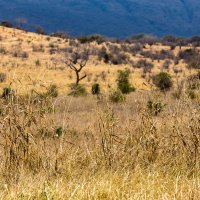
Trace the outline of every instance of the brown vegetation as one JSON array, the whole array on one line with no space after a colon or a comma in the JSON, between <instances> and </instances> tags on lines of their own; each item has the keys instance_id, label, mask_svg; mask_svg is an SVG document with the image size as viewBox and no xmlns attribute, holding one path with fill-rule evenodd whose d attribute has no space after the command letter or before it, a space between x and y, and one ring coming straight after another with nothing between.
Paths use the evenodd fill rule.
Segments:
<instances>
[{"instance_id":1,"label":"brown vegetation","mask_svg":"<svg viewBox=\"0 0 200 200\"><path fill-rule=\"evenodd\" d=\"M198 199L200 195L200 91L200 75L197 67L188 67L192 56L199 57L199 50L190 46L183 46L177 49L157 43L151 38L140 39L139 43L109 41L105 41L99 36L74 39L59 38L29 33L17 30L0 27L1 32L0 58L0 85L1 89L0 110L0 199L122 199ZM70 84L76 80L71 70L66 68L65 59L74 71L82 67L80 71L87 74L87 78L83 78L80 85L81 76L79 77L76 95L68 96ZM164 40L172 45L174 38L168 37ZM116 55L120 64L113 63L112 60ZM13 50L17 50L17 56L13 56ZM84 95L89 91L96 95ZM174 59L178 59L179 63L175 66ZM56 51L50 52L51 48ZM95 38L99 39L97 44Z\"/></svg>"}]
</instances>

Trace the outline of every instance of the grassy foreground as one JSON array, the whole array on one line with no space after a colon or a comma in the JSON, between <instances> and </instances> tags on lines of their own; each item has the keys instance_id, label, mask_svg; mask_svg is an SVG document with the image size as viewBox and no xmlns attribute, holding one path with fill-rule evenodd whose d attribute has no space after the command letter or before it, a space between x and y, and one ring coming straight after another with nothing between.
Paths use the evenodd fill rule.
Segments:
<instances>
[{"instance_id":1,"label":"grassy foreground","mask_svg":"<svg viewBox=\"0 0 200 200\"><path fill-rule=\"evenodd\" d=\"M0 99L0 189L0 199L121 199L198 199L200 195L200 178L199 173L200 165L200 116L198 99L189 99L187 95L183 94L180 99L173 98L171 94L160 94L156 92L136 92L126 97L127 101L122 104L111 104L106 97L102 97L100 100L90 96L77 98L66 96L55 98L34 94L27 96L11 96ZM162 102L164 110L157 115L148 109L147 103L150 99L154 102Z\"/></svg>"}]
</instances>

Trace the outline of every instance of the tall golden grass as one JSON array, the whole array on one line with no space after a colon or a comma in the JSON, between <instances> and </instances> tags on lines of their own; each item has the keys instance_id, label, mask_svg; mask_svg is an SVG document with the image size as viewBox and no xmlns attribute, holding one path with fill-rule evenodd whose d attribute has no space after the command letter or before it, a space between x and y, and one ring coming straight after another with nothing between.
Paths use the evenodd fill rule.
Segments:
<instances>
[{"instance_id":1,"label":"tall golden grass","mask_svg":"<svg viewBox=\"0 0 200 200\"><path fill-rule=\"evenodd\" d=\"M115 199L199 199L200 193L200 103L198 98L192 100L184 93L180 99L174 99L171 94L161 94L157 92L135 92L127 97L127 101L122 104L112 104L106 97L99 100L92 96L77 98L66 96L56 98L46 97L35 94L24 96L13 95L0 99L0 199L7 199ZM162 102L166 105L163 111L156 116L149 112L147 105L149 99Z\"/></svg>"},{"instance_id":2,"label":"tall golden grass","mask_svg":"<svg viewBox=\"0 0 200 200\"><path fill-rule=\"evenodd\" d=\"M85 71L89 75L82 82L88 91L91 90L92 83L99 83L103 94L116 89L116 80L118 71L127 68L131 70L130 80L137 90L126 97L126 102L115 104L109 101L109 94L105 95L80 97L75 98L67 95L69 87L74 81L74 75L62 62L67 58L59 50L75 48L68 40L35 34L17 30L0 27L1 37L1 58L0 62L1 80L0 95L4 87L11 87L17 92L0 98L0 199L18 200L33 199L44 200L87 199L91 200L102 199L164 199L199 199L200 193L200 113L199 78L197 84L191 79L196 71L188 68L186 63L180 60L179 64L174 65L174 59L167 70L172 76L175 91L168 92L164 94L154 90L151 79L156 74L163 70L163 64L166 60L151 60L139 54L127 54L133 62L116 66L108 64L98 60L97 56L91 56ZM138 70L132 63L145 58L154 65L151 73L145 75L142 68ZM155 52L163 50L168 50L176 55L181 51L178 47L173 50L168 46L159 45L146 45L143 52L150 51ZM48 93L40 94L54 84L62 96L52 98ZM92 50L99 49L103 46L108 47L110 42L100 45L93 43L80 45L81 50L89 47ZM58 48L58 52L52 53L53 47ZM181 49L192 49L188 46Z\"/></svg>"}]
</instances>

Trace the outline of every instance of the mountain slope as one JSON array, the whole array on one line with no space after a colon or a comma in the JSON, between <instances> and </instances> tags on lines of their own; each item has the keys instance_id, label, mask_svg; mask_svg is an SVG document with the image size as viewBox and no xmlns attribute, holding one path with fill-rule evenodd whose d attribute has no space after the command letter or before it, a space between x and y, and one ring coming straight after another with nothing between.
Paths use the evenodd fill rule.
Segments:
<instances>
[{"instance_id":1,"label":"mountain slope","mask_svg":"<svg viewBox=\"0 0 200 200\"><path fill-rule=\"evenodd\" d=\"M166 1L160 0L148 1L150 0L112 0L108 1L104 0L39 0L0 0L0 6L1 10L0 15L0 19L3 20L7 19L12 21L18 17L24 17L28 19L30 29L33 29L36 24L43 26L46 31L51 32L62 30L74 35L97 33L104 34L110 36L128 36L134 33L139 33L144 32L160 36L167 34L184 35L182 36L198 35L200 32L200 1L196 0L170 0Z\"/></svg>"}]
</instances>

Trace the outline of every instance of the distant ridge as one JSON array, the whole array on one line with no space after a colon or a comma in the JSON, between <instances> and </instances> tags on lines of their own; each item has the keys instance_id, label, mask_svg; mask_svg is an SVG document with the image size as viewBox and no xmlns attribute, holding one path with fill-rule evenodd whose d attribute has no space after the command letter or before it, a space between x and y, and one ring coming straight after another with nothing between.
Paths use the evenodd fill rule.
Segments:
<instances>
[{"instance_id":1,"label":"distant ridge","mask_svg":"<svg viewBox=\"0 0 200 200\"><path fill-rule=\"evenodd\" d=\"M0 20L8 20L13 21L17 18L26 18L28 22L26 26L29 30L33 30L36 25L40 25L48 32L65 31L71 35L75 35L99 33L107 36L118 37L125 37L137 33L145 33L160 36L172 34L174 35L185 36L200 35L200 0L169 0L165 1L161 0L93 0L27 0L0 0Z\"/></svg>"}]
</instances>

